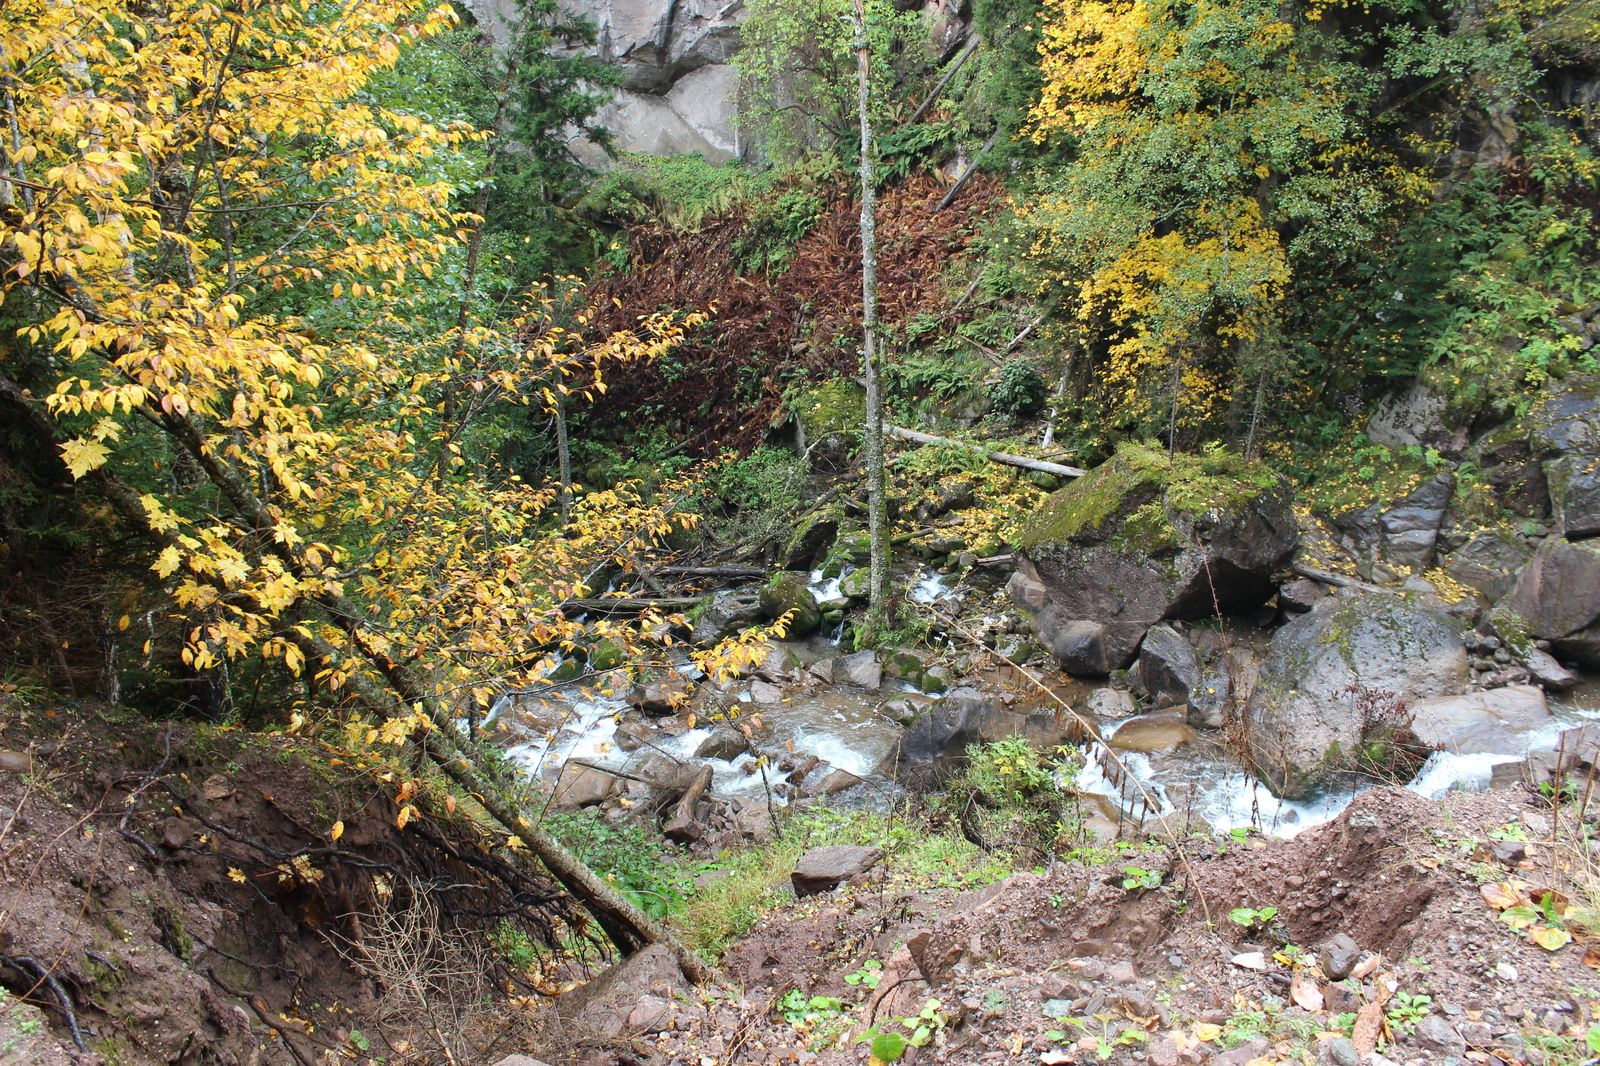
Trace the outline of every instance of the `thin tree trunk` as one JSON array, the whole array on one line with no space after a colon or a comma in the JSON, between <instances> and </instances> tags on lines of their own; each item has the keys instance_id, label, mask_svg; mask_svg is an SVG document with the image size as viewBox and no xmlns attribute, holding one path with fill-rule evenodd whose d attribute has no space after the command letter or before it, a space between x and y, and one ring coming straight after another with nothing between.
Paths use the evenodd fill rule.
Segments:
<instances>
[{"instance_id":1,"label":"thin tree trunk","mask_svg":"<svg viewBox=\"0 0 1600 1066\"><path fill-rule=\"evenodd\" d=\"M558 388L554 415L556 424L560 489L560 517L561 525L564 529L569 522L572 496L572 483L565 396Z\"/></svg>"},{"instance_id":2,"label":"thin tree trunk","mask_svg":"<svg viewBox=\"0 0 1600 1066\"><path fill-rule=\"evenodd\" d=\"M854 0L860 137L860 169L861 191L860 232L862 246L864 371L866 390L866 420L863 451L868 481L868 515L870 539L869 600L873 612L884 610L890 547L886 528L883 407L877 357L877 266L875 198L872 151L872 129L869 111L870 95L870 48L863 0Z\"/></svg>"}]
</instances>

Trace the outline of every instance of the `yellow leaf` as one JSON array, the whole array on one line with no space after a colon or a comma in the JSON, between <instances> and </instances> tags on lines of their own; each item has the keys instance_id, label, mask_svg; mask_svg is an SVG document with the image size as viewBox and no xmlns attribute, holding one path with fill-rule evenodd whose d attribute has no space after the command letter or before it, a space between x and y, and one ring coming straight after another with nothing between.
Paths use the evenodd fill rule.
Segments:
<instances>
[{"instance_id":1,"label":"yellow leaf","mask_svg":"<svg viewBox=\"0 0 1600 1066\"><path fill-rule=\"evenodd\" d=\"M331 841L338 841L343 835L345 826L342 820L335 822L330 831L329 837Z\"/></svg>"},{"instance_id":2,"label":"yellow leaf","mask_svg":"<svg viewBox=\"0 0 1600 1066\"><path fill-rule=\"evenodd\" d=\"M129 616L124 615L119 618L117 625L120 632L128 629L131 624L131 620Z\"/></svg>"},{"instance_id":3,"label":"yellow leaf","mask_svg":"<svg viewBox=\"0 0 1600 1066\"><path fill-rule=\"evenodd\" d=\"M1522 886L1517 882L1504 882L1484 885L1480 888L1480 894L1488 905L1496 909L1501 910L1528 902L1521 891Z\"/></svg>"},{"instance_id":4,"label":"yellow leaf","mask_svg":"<svg viewBox=\"0 0 1600 1066\"><path fill-rule=\"evenodd\" d=\"M413 815L417 813L416 809L413 805L407 804L401 808L395 823L397 829L404 829L411 819Z\"/></svg>"},{"instance_id":5,"label":"yellow leaf","mask_svg":"<svg viewBox=\"0 0 1600 1066\"><path fill-rule=\"evenodd\" d=\"M1530 938L1534 943L1548 951L1555 952L1566 946L1572 939L1569 933L1562 929L1537 925L1530 928L1529 933Z\"/></svg>"},{"instance_id":6,"label":"yellow leaf","mask_svg":"<svg viewBox=\"0 0 1600 1066\"><path fill-rule=\"evenodd\" d=\"M247 879L243 872L237 868L229 868L227 875L230 880L241 884L246 883Z\"/></svg>"},{"instance_id":7,"label":"yellow leaf","mask_svg":"<svg viewBox=\"0 0 1600 1066\"><path fill-rule=\"evenodd\" d=\"M75 480L102 466L110 454L109 449L98 442L79 438L61 444L62 458Z\"/></svg>"},{"instance_id":8,"label":"yellow leaf","mask_svg":"<svg viewBox=\"0 0 1600 1066\"><path fill-rule=\"evenodd\" d=\"M1210 1023L1197 1023L1193 1028L1193 1035L1202 1042L1213 1042L1222 1034L1222 1026Z\"/></svg>"}]
</instances>

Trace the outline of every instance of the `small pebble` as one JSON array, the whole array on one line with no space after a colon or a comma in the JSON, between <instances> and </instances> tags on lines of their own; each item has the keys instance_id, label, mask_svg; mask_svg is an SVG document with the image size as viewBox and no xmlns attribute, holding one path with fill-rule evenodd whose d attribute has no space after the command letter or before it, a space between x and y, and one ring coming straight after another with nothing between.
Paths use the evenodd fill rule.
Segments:
<instances>
[{"instance_id":1,"label":"small pebble","mask_svg":"<svg viewBox=\"0 0 1600 1066\"><path fill-rule=\"evenodd\" d=\"M1501 962L1496 964L1494 972L1501 979L1508 982L1517 982L1520 976L1518 970L1513 966L1505 962Z\"/></svg>"}]
</instances>

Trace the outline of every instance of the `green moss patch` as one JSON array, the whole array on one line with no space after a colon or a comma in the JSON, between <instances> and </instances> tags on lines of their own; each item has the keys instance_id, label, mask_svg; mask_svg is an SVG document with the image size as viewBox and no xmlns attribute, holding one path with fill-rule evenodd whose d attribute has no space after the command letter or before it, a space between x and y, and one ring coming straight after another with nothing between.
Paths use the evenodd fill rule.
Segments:
<instances>
[{"instance_id":1,"label":"green moss patch","mask_svg":"<svg viewBox=\"0 0 1600 1066\"><path fill-rule=\"evenodd\" d=\"M1127 444L1112 459L1065 488L1051 495L1021 530L1016 544L1022 548L1064 543L1088 529L1101 529L1112 516L1131 512L1114 546L1119 550L1148 554L1180 545L1180 535L1171 520L1171 514L1216 512L1228 515L1239 513L1249 502L1278 484L1277 475L1269 468L1218 448L1195 454L1168 455L1147 445Z\"/></svg>"}]
</instances>

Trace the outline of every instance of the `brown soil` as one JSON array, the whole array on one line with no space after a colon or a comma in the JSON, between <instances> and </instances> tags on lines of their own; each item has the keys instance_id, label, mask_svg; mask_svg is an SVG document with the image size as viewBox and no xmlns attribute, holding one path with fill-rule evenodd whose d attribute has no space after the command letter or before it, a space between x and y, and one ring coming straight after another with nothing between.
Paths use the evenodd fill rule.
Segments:
<instances>
[{"instance_id":1,"label":"brown soil","mask_svg":"<svg viewBox=\"0 0 1600 1066\"><path fill-rule=\"evenodd\" d=\"M769 917L729 952L726 967L747 992L743 1001L704 997L645 1017L646 1031L625 1034L646 1041L664 1063L867 1063L867 1046L855 1040L870 1023L914 1016L933 998L943 1018L937 1045L907 1051L901 1062L1000 1063L1039 1062L1193 1064L1215 1059L1221 1066L1277 1061L1330 1061L1331 1041L1365 1004L1389 1027L1380 1054L1397 1062L1545 1063L1562 1039L1572 1062L1600 1004L1600 957L1578 943L1550 953L1510 930L1483 901L1480 876L1549 883L1550 848L1531 844L1519 870L1486 862L1491 831L1522 825L1533 838L1546 826L1537 796L1521 791L1460 795L1436 804L1397 788L1365 793L1340 819L1290 840L1190 841L1180 854L1168 849L1106 851L1099 863L1072 862L1021 874L956 899L895 890L893 878L794 903ZM1299 972L1327 998L1322 1010L1308 1010L1290 1000L1294 967L1270 957L1287 943L1314 949L1339 932L1351 937L1375 967L1362 981L1328 982L1311 959ZM1278 907L1278 917L1254 939L1227 915L1238 906ZM1401 995L1430 997L1428 1024L1412 1026L1397 1011ZM844 981L873 959L884 964L875 992ZM1162 873L1161 888L1125 888L1126 866ZM1045 1012L1085 1019L1107 1046L1108 1061L1084 1033ZM1244 968L1233 957L1259 949L1269 958L1265 972ZM594 1066L652 1061L635 1053L586 1059ZM805 1010L804 1002L820 995L844 1001L840 1009ZM1212 1040L1196 1040L1196 1025L1226 1025Z\"/></svg>"},{"instance_id":2,"label":"brown soil","mask_svg":"<svg viewBox=\"0 0 1600 1066\"><path fill-rule=\"evenodd\" d=\"M34 752L31 772L0 772L0 986L0 1061L52 1061L30 1003L42 1009L56 1043L81 1064L324 1064L434 1060L444 1020L456 1027L449 1039L488 1063L526 1042L525 1030L463 1009L462 994L505 980L490 959L473 959L467 946L503 920L536 942L582 920L548 882L482 848L466 820L430 815L427 800L405 830L397 830L396 783L326 749L307 759L313 742L187 725L161 725L84 708L28 708L0 702L0 748ZM438 1010L417 1010L419 996L406 994L383 938L423 894L430 900L432 943L415 936L415 963Z\"/></svg>"}]
</instances>

